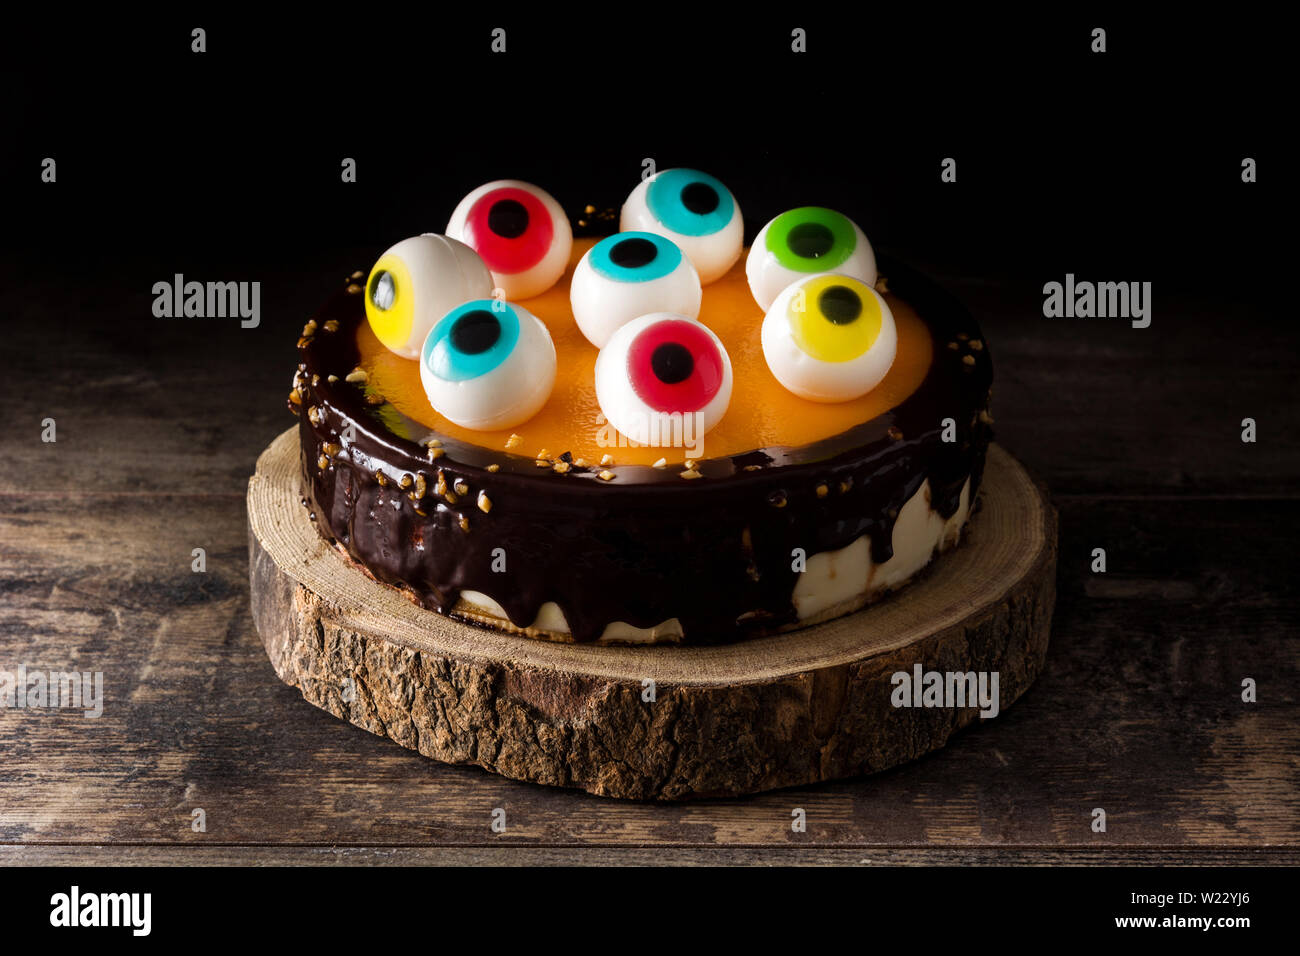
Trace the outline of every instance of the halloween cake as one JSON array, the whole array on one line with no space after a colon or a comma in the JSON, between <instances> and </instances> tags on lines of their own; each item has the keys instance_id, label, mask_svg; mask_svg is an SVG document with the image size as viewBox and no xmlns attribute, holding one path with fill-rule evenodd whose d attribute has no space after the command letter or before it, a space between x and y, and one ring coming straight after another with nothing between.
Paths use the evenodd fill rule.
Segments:
<instances>
[{"instance_id":1,"label":"halloween cake","mask_svg":"<svg viewBox=\"0 0 1300 956\"><path fill-rule=\"evenodd\" d=\"M990 432L991 358L979 328L962 306L923 275L875 253L862 229L845 215L822 207L794 207L761 227L746 250L741 206L723 183L703 172L672 168L647 178L629 193L613 236L575 240L565 211L545 190L521 181L492 182L471 191L452 213L444 233L411 237L385 251L369 272L354 273L303 330L288 407L300 416L303 503L323 536L365 573L434 611L478 625L561 641L711 644L797 628L846 614L901 587L960 540L978 491Z\"/></svg>"}]
</instances>

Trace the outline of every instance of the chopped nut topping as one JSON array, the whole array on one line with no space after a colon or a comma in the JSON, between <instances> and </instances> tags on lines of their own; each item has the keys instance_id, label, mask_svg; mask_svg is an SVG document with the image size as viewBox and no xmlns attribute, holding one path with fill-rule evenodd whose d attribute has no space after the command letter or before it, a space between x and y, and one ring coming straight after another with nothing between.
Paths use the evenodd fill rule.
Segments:
<instances>
[{"instance_id":1,"label":"chopped nut topping","mask_svg":"<svg viewBox=\"0 0 1300 956\"><path fill-rule=\"evenodd\" d=\"M973 355L967 354L962 357L962 361L964 365L971 366L975 366L975 359Z\"/></svg>"},{"instance_id":2,"label":"chopped nut topping","mask_svg":"<svg viewBox=\"0 0 1300 956\"><path fill-rule=\"evenodd\" d=\"M609 467L615 465L615 460L611 454L606 454L601 457L600 464L603 467Z\"/></svg>"},{"instance_id":3,"label":"chopped nut topping","mask_svg":"<svg viewBox=\"0 0 1300 956\"><path fill-rule=\"evenodd\" d=\"M314 334L317 328L317 324L315 319L310 319L304 326L302 332L302 337L309 338Z\"/></svg>"},{"instance_id":4,"label":"chopped nut topping","mask_svg":"<svg viewBox=\"0 0 1300 956\"><path fill-rule=\"evenodd\" d=\"M667 464L666 459L662 457L653 463L652 467L659 469L665 468Z\"/></svg>"},{"instance_id":5,"label":"chopped nut topping","mask_svg":"<svg viewBox=\"0 0 1300 956\"><path fill-rule=\"evenodd\" d=\"M686 459L685 464L686 470L692 470L696 469L697 465L697 461L692 459Z\"/></svg>"},{"instance_id":6,"label":"chopped nut topping","mask_svg":"<svg viewBox=\"0 0 1300 956\"><path fill-rule=\"evenodd\" d=\"M357 294L361 292L361 288L358 284L354 283L349 283L346 288L346 291L351 294Z\"/></svg>"},{"instance_id":7,"label":"chopped nut topping","mask_svg":"<svg viewBox=\"0 0 1300 956\"><path fill-rule=\"evenodd\" d=\"M902 440L904 436L901 430L896 426L890 426L887 430L887 436L894 441Z\"/></svg>"},{"instance_id":8,"label":"chopped nut topping","mask_svg":"<svg viewBox=\"0 0 1300 956\"><path fill-rule=\"evenodd\" d=\"M517 447L521 444L523 439L520 435L512 433L505 443L505 448L509 450Z\"/></svg>"},{"instance_id":9,"label":"chopped nut topping","mask_svg":"<svg viewBox=\"0 0 1300 956\"><path fill-rule=\"evenodd\" d=\"M839 484L839 489L840 493L846 493L852 488L853 484L852 478L844 478Z\"/></svg>"},{"instance_id":10,"label":"chopped nut topping","mask_svg":"<svg viewBox=\"0 0 1300 956\"><path fill-rule=\"evenodd\" d=\"M435 487L435 494L439 496L445 497L448 491L448 487L446 481L444 473L440 468L437 473L437 479Z\"/></svg>"},{"instance_id":11,"label":"chopped nut topping","mask_svg":"<svg viewBox=\"0 0 1300 956\"><path fill-rule=\"evenodd\" d=\"M337 375L333 374L329 374L326 380L330 383L336 383L339 379Z\"/></svg>"},{"instance_id":12,"label":"chopped nut topping","mask_svg":"<svg viewBox=\"0 0 1300 956\"><path fill-rule=\"evenodd\" d=\"M431 446L428 449L428 457L431 462L436 460L444 455L445 451L441 447Z\"/></svg>"},{"instance_id":13,"label":"chopped nut topping","mask_svg":"<svg viewBox=\"0 0 1300 956\"><path fill-rule=\"evenodd\" d=\"M541 468L547 468L551 467L551 463L547 460L539 458L535 460L535 466Z\"/></svg>"},{"instance_id":14,"label":"chopped nut topping","mask_svg":"<svg viewBox=\"0 0 1300 956\"><path fill-rule=\"evenodd\" d=\"M322 446L322 450L325 455L332 458L338 455L341 451L341 447L338 443L327 442Z\"/></svg>"},{"instance_id":15,"label":"chopped nut topping","mask_svg":"<svg viewBox=\"0 0 1300 956\"><path fill-rule=\"evenodd\" d=\"M979 421L987 425L993 425L994 420L987 409L980 411L978 415Z\"/></svg>"},{"instance_id":16,"label":"chopped nut topping","mask_svg":"<svg viewBox=\"0 0 1300 956\"><path fill-rule=\"evenodd\" d=\"M318 386L320 378L318 374L313 374L312 379L312 383L311 383L313 387Z\"/></svg>"},{"instance_id":17,"label":"chopped nut topping","mask_svg":"<svg viewBox=\"0 0 1300 956\"><path fill-rule=\"evenodd\" d=\"M410 488L414 484L414 479L412 475L408 473L404 473L400 480L400 487L405 490Z\"/></svg>"},{"instance_id":18,"label":"chopped nut topping","mask_svg":"<svg viewBox=\"0 0 1300 956\"><path fill-rule=\"evenodd\" d=\"M784 492L779 490L772 493L768 496L768 501L773 507L780 508L784 508L787 503L787 498Z\"/></svg>"},{"instance_id":19,"label":"chopped nut topping","mask_svg":"<svg viewBox=\"0 0 1300 956\"><path fill-rule=\"evenodd\" d=\"M606 469L599 472L598 476L601 480L608 481L612 480L615 476L613 472Z\"/></svg>"},{"instance_id":20,"label":"chopped nut topping","mask_svg":"<svg viewBox=\"0 0 1300 956\"><path fill-rule=\"evenodd\" d=\"M680 477L687 479L694 479L702 477L702 473L694 468L687 468L680 473Z\"/></svg>"},{"instance_id":21,"label":"chopped nut topping","mask_svg":"<svg viewBox=\"0 0 1300 956\"><path fill-rule=\"evenodd\" d=\"M349 278L353 280L360 279L364 277L364 271L358 270L353 272Z\"/></svg>"},{"instance_id":22,"label":"chopped nut topping","mask_svg":"<svg viewBox=\"0 0 1300 956\"><path fill-rule=\"evenodd\" d=\"M882 275L878 275L875 285L875 290L882 295L889 292L888 282L886 277Z\"/></svg>"},{"instance_id":23,"label":"chopped nut topping","mask_svg":"<svg viewBox=\"0 0 1300 956\"><path fill-rule=\"evenodd\" d=\"M456 493L463 496L468 494L469 490L468 486L462 479L456 479L453 485Z\"/></svg>"},{"instance_id":24,"label":"chopped nut topping","mask_svg":"<svg viewBox=\"0 0 1300 956\"><path fill-rule=\"evenodd\" d=\"M319 427L322 423L325 415L318 405L311 405L308 410L309 420L315 425Z\"/></svg>"},{"instance_id":25,"label":"chopped nut topping","mask_svg":"<svg viewBox=\"0 0 1300 956\"><path fill-rule=\"evenodd\" d=\"M969 347L974 351L981 351L983 348L983 344L981 340L977 339L974 339L969 342Z\"/></svg>"},{"instance_id":26,"label":"chopped nut topping","mask_svg":"<svg viewBox=\"0 0 1300 956\"><path fill-rule=\"evenodd\" d=\"M561 460L559 460L553 463L553 470L557 473L562 474L566 473L570 470L571 466L569 462Z\"/></svg>"},{"instance_id":27,"label":"chopped nut topping","mask_svg":"<svg viewBox=\"0 0 1300 956\"><path fill-rule=\"evenodd\" d=\"M761 466L756 464L751 464L743 466L743 471L751 472L761 470Z\"/></svg>"},{"instance_id":28,"label":"chopped nut topping","mask_svg":"<svg viewBox=\"0 0 1300 956\"><path fill-rule=\"evenodd\" d=\"M470 527L468 518L462 516L459 521L459 525L462 531L468 534Z\"/></svg>"},{"instance_id":29,"label":"chopped nut topping","mask_svg":"<svg viewBox=\"0 0 1300 956\"><path fill-rule=\"evenodd\" d=\"M422 472L416 475L415 480L414 497L417 501L423 498L427 492L427 479Z\"/></svg>"},{"instance_id":30,"label":"chopped nut topping","mask_svg":"<svg viewBox=\"0 0 1300 956\"><path fill-rule=\"evenodd\" d=\"M371 392L364 397L367 404L374 405L384 404L385 400L382 395L376 392Z\"/></svg>"},{"instance_id":31,"label":"chopped nut topping","mask_svg":"<svg viewBox=\"0 0 1300 956\"><path fill-rule=\"evenodd\" d=\"M289 401L296 405L300 405L302 400L301 392L297 388L293 388L289 394Z\"/></svg>"},{"instance_id":32,"label":"chopped nut topping","mask_svg":"<svg viewBox=\"0 0 1300 956\"><path fill-rule=\"evenodd\" d=\"M328 332L336 332L339 326L338 321L334 319L330 319L325 322L323 328Z\"/></svg>"},{"instance_id":33,"label":"chopped nut topping","mask_svg":"<svg viewBox=\"0 0 1300 956\"><path fill-rule=\"evenodd\" d=\"M346 375L345 380L350 383L357 384L366 382L368 378L367 373L358 366Z\"/></svg>"},{"instance_id":34,"label":"chopped nut topping","mask_svg":"<svg viewBox=\"0 0 1300 956\"><path fill-rule=\"evenodd\" d=\"M538 459L548 459L551 457L548 449L544 448L539 451L535 457Z\"/></svg>"},{"instance_id":35,"label":"chopped nut topping","mask_svg":"<svg viewBox=\"0 0 1300 956\"><path fill-rule=\"evenodd\" d=\"M430 437L424 440L423 444L429 447L442 447L443 443L438 437Z\"/></svg>"},{"instance_id":36,"label":"chopped nut topping","mask_svg":"<svg viewBox=\"0 0 1300 956\"><path fill-rule=\"evenodd\" d=\"M588 467L588 463L585 459L581 458L577 458L572 463L574 467L583 468Z\"/></svg>"},{"instance_id":37,"label":"chopped nut topping","mask_svg":"<svg viewBox=\"0 0 1300 956\"><path fill-rule=\"evenodd\" d=\"M816 486L816 491L817 497L822 498L826 497L829 493L829 488L826 483L822 483Z\"/></svg>"},{"instance_id":38,"label":"chopped nut topping","mask_svg":"<svg viewBox=\"0 0 1300 956\"><path fill-rule=\"evenodd\" d=\"M485 513L489 513L492 507L492 503L490 499L484 491L481 490L477 498L477 506Z\"/></svg>"},{"instance_id":39,"label":"chopped nut topping","mask_svg":"<svg viewBox=\"0 0 1300 956\"><path fill-rule=\"evenodd\" d=\"M486 470L491 473L495 473L499 471L501 465L494 463L489 465L488 465Z\"/></svg>"},{"instance_id":40,"label":"chopped nut topping","mask_svg":"<svg viewBox=\"0 0 1300 956\"><path fill-rule=\"evenodd\" d=\"M947 348L954 351L959 349L959 344L955 341L951 341L947 343Z\"/></svg>"},{"instance_id":41,"label":"chopped nut topping","mask_svg":"<svg viewBox=\"0 0 1300 956\"><path fill-rule=\"evenodd\" d=\"M376 482L382 487L388 485L389 481L385 473L379 470L376 470L375 475Z\"/></svg>"},{"instance_id":42,"label":"chopped nut topping","mask_svg":"<svg viewBox=\"0 0 1300 956\"><path fill-rule=\"evenodd\" d=\"M329 459L323 454L318 457L317 465L319 470L324 470L328 467Z\"/></svg>"},{"instance_id":43,"label":"chopped nut topping","mask_svg":"<svg viewBox=\"0 0 1300 956\"><path fill-rule=\"evenodd\" d=\"M969 337L968 333L958 333L956 337L960 341L968 341Z\"/></svg>"}]
</instances>

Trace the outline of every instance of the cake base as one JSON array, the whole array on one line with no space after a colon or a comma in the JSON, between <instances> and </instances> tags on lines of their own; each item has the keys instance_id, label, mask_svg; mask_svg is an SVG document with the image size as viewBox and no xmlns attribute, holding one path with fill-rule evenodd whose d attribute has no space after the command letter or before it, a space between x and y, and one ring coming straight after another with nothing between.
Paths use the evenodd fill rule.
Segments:
<instances>
[{"instance_id":1,"label":"cake base","mask_svg":"<svg viewBox=\"0 0 1300 956\"><path fill-rule=\"evenodd\" d=\"M943 555L897 595L852 614L801 630L722 646L599 646L547 642L466 625L422 608L355 568L321 537L300 501L298 431L291 427L260 455L248 492L251 603L254 619L277 675L322 709L439 761L476 765L511 778L623 798L671 800L743 794L876 772L941 748L960 727L981 719L978 706L894 706L896 672L998 672L999 708L1003 711L1031 685L1045 660L1055 595L1056 515L1024 469L997 445L989 448L980 501L960 547Z\"/></svg>"}]
</instances>

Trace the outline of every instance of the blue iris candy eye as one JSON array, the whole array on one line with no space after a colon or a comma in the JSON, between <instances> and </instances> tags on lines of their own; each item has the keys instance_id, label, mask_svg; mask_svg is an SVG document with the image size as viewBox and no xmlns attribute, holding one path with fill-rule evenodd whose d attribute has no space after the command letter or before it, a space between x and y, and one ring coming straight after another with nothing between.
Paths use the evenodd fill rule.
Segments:
<instances>
[{"instance_id":1,"label":"blue iris candy eye","mask_svg":"<svg viewBox=\"0 0 1300 956\"><path fill-rule=\"evenodd\" d=\"M465 428L487 431L512 427L532 417L549 399L556 375L556 350L546 325L523 307L492 299L475 299L453 309L434 325L421 347L420 378L431 405L444 418Z\"/></svg>"},{"instance_id":2,"label":"blue iris candy eye","mask_svg":"<svg viewBox=\"0 0 1300 956\"><path fill-rule=\"evenodd\" d=\"M637 317L654 312L670 312L692 318L698 318L702 296L700 280L692 264L673 241L651 232L631 231L616 234L600 241L578 262L570 286L570 299L575 322L588 340L598 348L603 348L616 330Z\"/></svg>"},{"instance_id":3,"label":"blue iris candy eye","mask_svg":"<svg viewBox=\"0 0 1300 956\"><path fill-rule=\"evenodd\" d=\"M732 219L735 204L729 191L718 179L705 173L687 169L670 169L650 180L647 192L647 204L650 210L665 227L685 236L706 236L721 231Z\"/></svg>"},{"instance_id":4,"label":"blue iris candy eye","mask_svg":"<svg viewBox=\"0 0 1300 956\"><path fill-rule=\"evenodd\" d=\"M430 372L440 379L456 382L476 378L497 368L513 351L519 338L520 326L517 314L509 304L488 299L470 301L452 310L435 325L424 344L423 359Z\"/></svg>"},{"instance_id":5,"label":"blue iris candy eye","mask_svg":"<svg viewBox=\"0 0 1300 956\"><path fill-rule=\"evenodd\" d=\"M672 273L682 260L682 253L675 244L661 236L645 232L624 232L605 238L591 249L591 264L594 270L606 278L622 282L646 282Z\"/></svg>"},{"instance_id":6,"label":"blue iris candy eye","mask_svg":"<svg viewBox=\"0 0 1300 956\"><path fill-rule=\"evenodd\" d=\"M703 284L708 284L724 275L740 256L743 239L743 220L740 209L732 194L722 182L707 173L688 169L670 169L660 172L639 184L629 195L621 211L620 228L623 232L638 230L657 234L674 242L694 266Z\"/></svg>"}]
</instances>

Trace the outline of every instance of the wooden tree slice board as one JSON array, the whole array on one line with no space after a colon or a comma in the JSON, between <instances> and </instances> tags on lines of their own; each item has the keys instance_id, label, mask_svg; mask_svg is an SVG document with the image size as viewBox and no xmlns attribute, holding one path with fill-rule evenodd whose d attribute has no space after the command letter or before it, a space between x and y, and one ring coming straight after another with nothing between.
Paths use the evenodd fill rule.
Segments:
<instances>
[{"instance_id":1,"label":"wooden tree slice board","mask_svg":"<svg viewBox=\"0 0 1300 956\"><path fill-rule=\"evenodd\" d=\"M319 708L435 759L477 765L512 778L617 797L666 800L741 794L876 772L942 747L956 730L980 718L976 707L894 707L892 675L897 671L999 672L1000 708L1004 711L1036 679L1045 657L1055 596L1056 513L1021 466L999 446L990 447L978 510L957 549L944 554L899 593L850 615L808 628L718 647L606 646L555 643L478 628L417 607L396 590L373 581L321 538L300 501L297 429L289 429L261 454L247 494L252 612L277 675Z\"/></svg>"}]
</instances>

